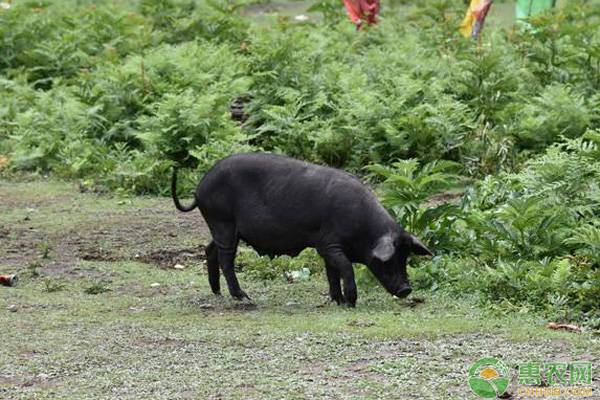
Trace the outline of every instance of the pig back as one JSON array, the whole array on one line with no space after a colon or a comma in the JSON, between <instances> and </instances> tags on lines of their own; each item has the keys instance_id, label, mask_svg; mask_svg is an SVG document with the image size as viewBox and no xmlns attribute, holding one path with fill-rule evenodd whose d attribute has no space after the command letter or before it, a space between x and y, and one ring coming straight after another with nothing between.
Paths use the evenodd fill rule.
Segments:
<instances>
[{"instance_id":1,"label":"pig back","mask_svg":"<svg viewBox=\"0 0 600 400\"><path fill-rule=\"evenodd\" d=\"M301 161L286 157L267 154L240 154L223 159L208 172L199 187L197 197L200 209L210 226L212 220L227 220L235 224L239 237L262 253L272 255L288 254L293 256L306 247L317 247L321 242L352 241L357 236L370 236L370 226L382 216L372 214L386 213L370 190L356 178L346 172Z\"/></svg>"}]
</instances>

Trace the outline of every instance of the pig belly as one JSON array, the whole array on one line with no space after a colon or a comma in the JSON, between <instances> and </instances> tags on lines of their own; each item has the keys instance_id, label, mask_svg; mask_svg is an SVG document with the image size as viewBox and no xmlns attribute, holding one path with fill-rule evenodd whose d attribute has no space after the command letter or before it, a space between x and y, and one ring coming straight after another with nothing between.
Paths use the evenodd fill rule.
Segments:
<instances>
[{"instance_id":1,"label":"pig belly","mask_svg":"<svg viewBox=\"0 0 600 400\"><path fill-rule=\"evenodd\" d=\"M256 250L261 255L267 255L271 257L283 255L287 255L292 257L296 256L303 250L308 247L315 247L314 235L309 232L305 232L301 228L283 224L272 224L264 222L254 221L254 223L238 224L238 234L239 238Z\"/></svg>"}]
</instances>

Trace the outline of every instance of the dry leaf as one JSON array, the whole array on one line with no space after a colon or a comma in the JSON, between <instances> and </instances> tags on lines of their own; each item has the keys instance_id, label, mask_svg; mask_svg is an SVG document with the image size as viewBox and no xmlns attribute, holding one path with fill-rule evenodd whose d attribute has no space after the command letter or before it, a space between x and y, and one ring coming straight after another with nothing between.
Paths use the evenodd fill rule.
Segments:
<instances>
[{"instance_id":1,"label":"dry leaf","mask_svg":"<svg viewBox=\"0 0 600 400\"><path fill-rule=\"evenodd\" d=\"M561 324L553 322L549 322L551 323L548 323L547 328L555 330L565 330L575 332L581 332L584 330L579 326L571 324Z\"/></svg>"}]
</instances>

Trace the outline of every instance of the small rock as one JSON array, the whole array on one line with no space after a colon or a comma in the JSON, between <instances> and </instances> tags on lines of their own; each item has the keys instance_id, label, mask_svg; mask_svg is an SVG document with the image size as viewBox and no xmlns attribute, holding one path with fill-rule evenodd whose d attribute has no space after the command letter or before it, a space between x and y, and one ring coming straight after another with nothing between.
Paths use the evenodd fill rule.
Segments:
<instances>
[{"instance_id":1,"label":"small rock","mask_svg":"<svg viewBox=\"0 0 600 400\"><path fill-rule=\"evenodd\" d=\"M50 375L45 373L41 373L37 375L37 379L38 378L42 380L47 380L50 376Z\"/></svg>"},{"instance_id":2,"label":"small rock","mask_svg":"<svg viewBox=\"0 0 600 400\"><path fill-rule=\"evenodd\" d=\"M17 312L18 310L18 306L16 304L12 304L7 307L7 308L8 311L13 312Z\"/></svg>"},{"instance_id":3,"label":"small rock","mask_svg":"<svg viewBox=\"0 0 600 400\"><path fill-rule=\"evenodd\" d=\"M160 283L155 283L157 282L153 283L150 285L150 287L155 288L157 288L161 286Z\"/></svg>"},{"instance_id":4,"label":"small rock","mask_svg":"<svg viewBox=\"0 0 600 400\"><path fill-rule=\"evenodd\" d=\"M200 304L199 307L201 309L211 309L215 307L212 304L208 303L202 303L204 304Z\"/></svg>"},{"instance_id":5,"label":"small rock","mask_svg":"<svg viewBox=\"0 0 600 400\"><path fill-rule=\"evenodd\" d=\"M375 325L375 322L368 320L352 320L348 322L347 325L351 326L362 327L370 327Z\"/></svg>"},{"instance_id":6,"label":"small rock","mask_svg":"<svg viewBox=\"0 0 600 400\"><path fill-rule=\"evenodd\" d=\"M289 307L292 307L298 305L298 303L296 302L287 302L285 305Z\"/></svg>"},{"instance_id":7,"label":"small rock","mask_svg":"<svg viewBox=\"0 0 600 400\"><path fill-rule=\"evenodd\" d=\"M181 264L176 264L172 267L174 268L172 269L181 270L185 269L185 266Z\"/></svg>"}]
</instances>

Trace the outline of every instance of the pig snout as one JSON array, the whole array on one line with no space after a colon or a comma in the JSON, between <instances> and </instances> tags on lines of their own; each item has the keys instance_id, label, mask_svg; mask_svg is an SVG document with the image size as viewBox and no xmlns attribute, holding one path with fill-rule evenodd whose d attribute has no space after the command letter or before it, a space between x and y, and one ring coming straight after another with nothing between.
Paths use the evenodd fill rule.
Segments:
<instances>
[{"instance_id":1,"label":"pig snout","mask_svg":"<svg viewBox=\"0 0 600 400\"><path fill-rule=\"evenodd\" d=\"M398 297L400 298L404 298L408 296L412 291L410 284L406 283L402 285L396 290L394 294Z\"/></svg>"}]
</instances>

